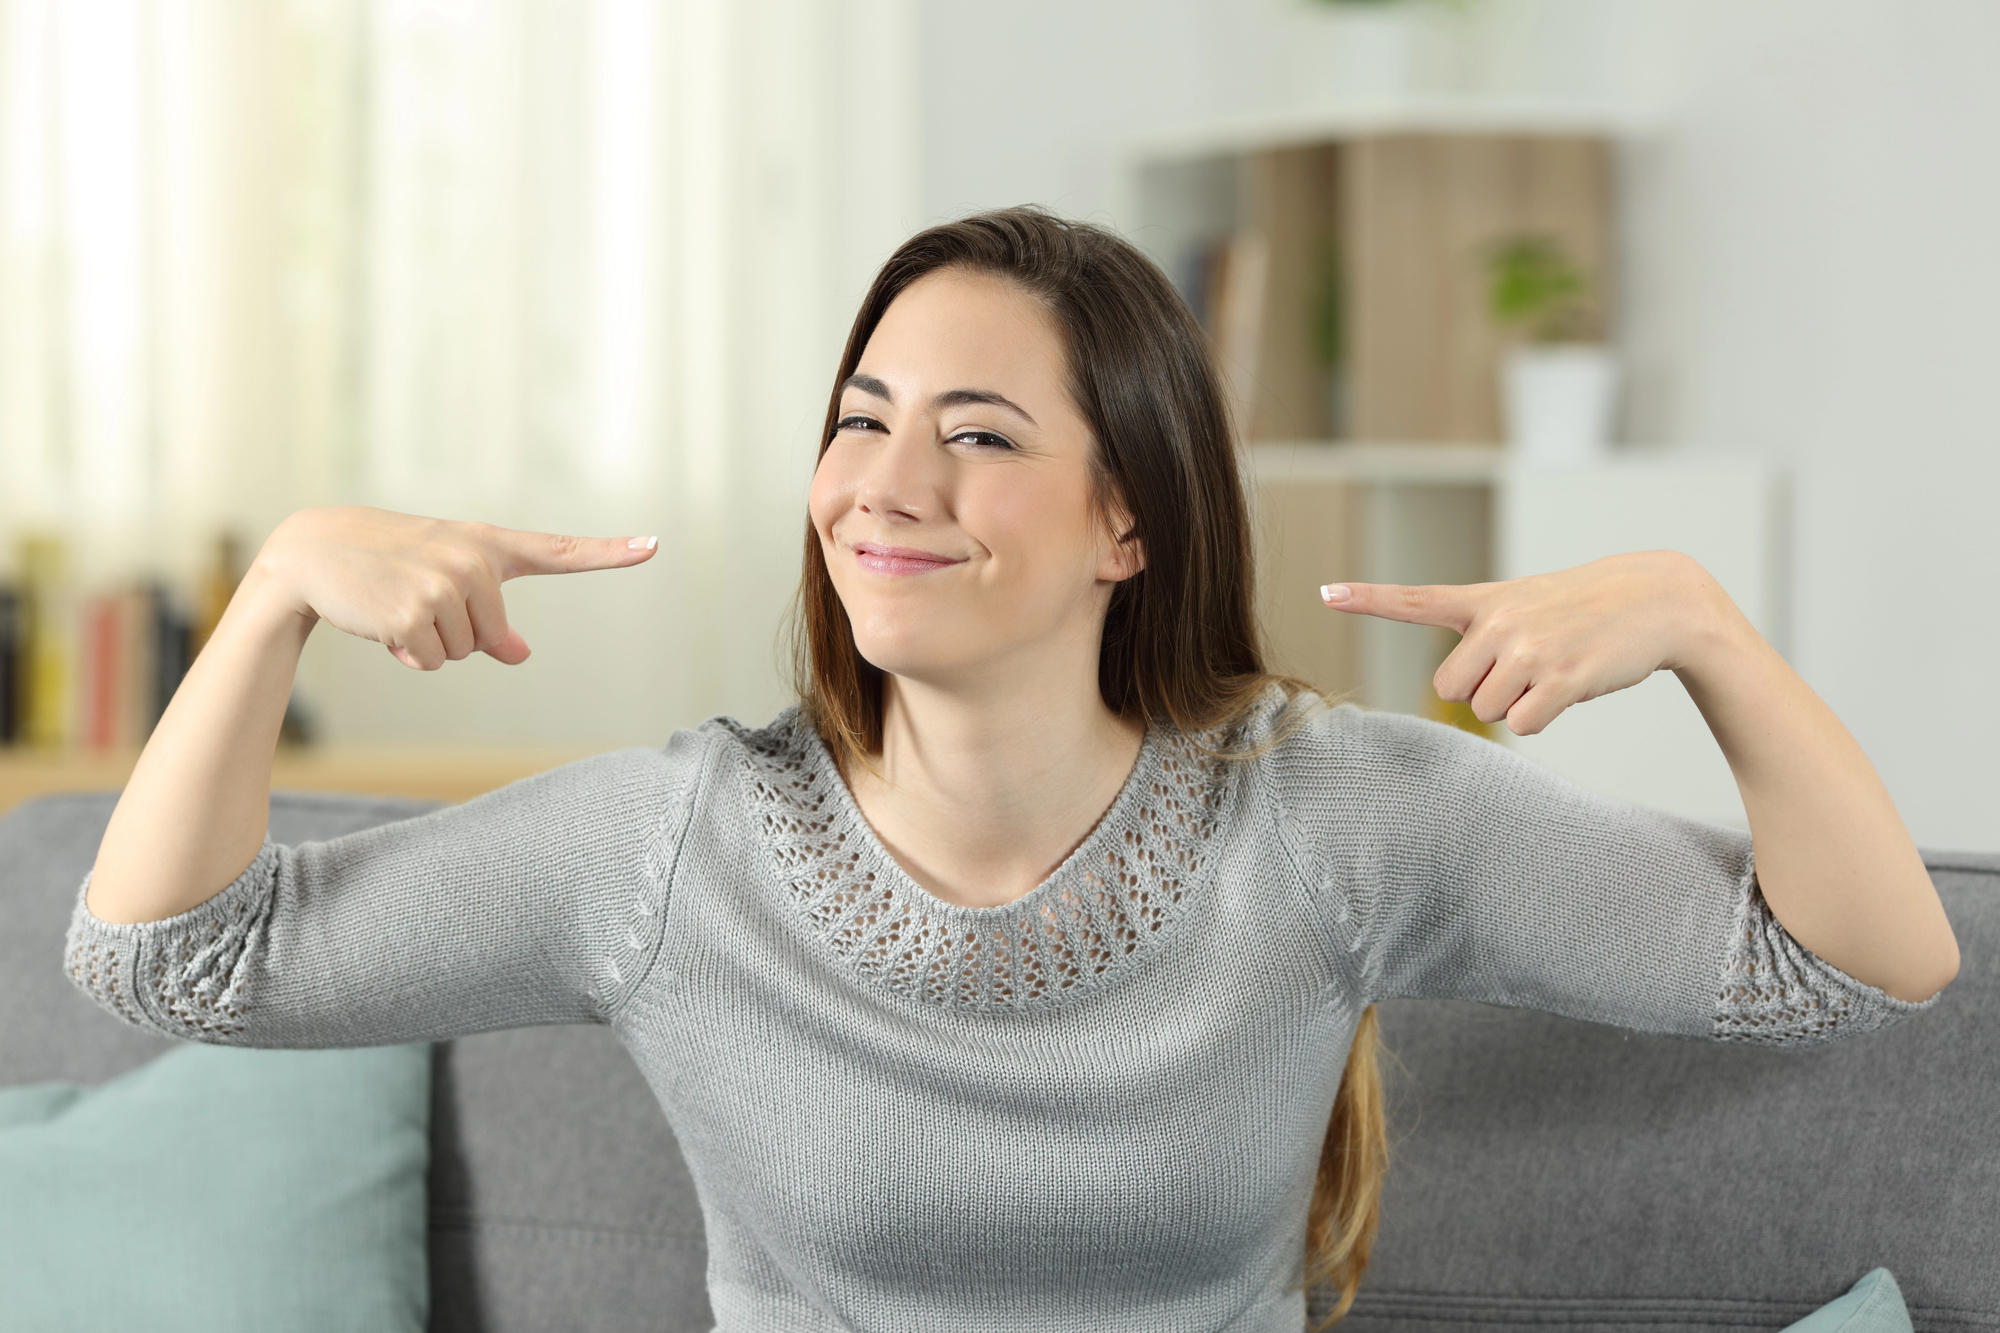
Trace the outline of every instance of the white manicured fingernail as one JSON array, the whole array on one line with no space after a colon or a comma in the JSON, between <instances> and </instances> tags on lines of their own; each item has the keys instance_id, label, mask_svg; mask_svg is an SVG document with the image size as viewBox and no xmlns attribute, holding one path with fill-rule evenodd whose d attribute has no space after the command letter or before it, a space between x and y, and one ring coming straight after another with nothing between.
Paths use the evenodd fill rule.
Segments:
<instances>
[{"instance_id":1,"label":"white manicured fingernail","mask_svg":"<svg viewBox=\"0 0 2000 1333\"><path fill-rule=\"evenodd\" d=\"M658 540L657 536L649 537L634 537L628 540L628 548L635 550L652 550L656 548Z\"/></svg>"},{"instance_id":2,"label":"white manicured fingernail","mask_svg":"<svg viewBox=\"0 0 2000 1333\"><path fill-rule=\"evenodd\" d=\"M1329 604L1344 602L1351 598L1351 589L1346 585L1332 584L1322 586L1321 593L1323 600Z\"/></svg>"}]
</instances>

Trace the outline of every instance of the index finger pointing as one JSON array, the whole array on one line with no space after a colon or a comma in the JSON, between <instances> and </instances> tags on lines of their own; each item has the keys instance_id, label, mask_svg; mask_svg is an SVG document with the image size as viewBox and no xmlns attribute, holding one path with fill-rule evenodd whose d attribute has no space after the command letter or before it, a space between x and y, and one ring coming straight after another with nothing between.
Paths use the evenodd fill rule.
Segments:
<instances>
[{"instance_id":1,"label":"index finger pointing","mask_svg":"<svg viewBox=\"0 0 2000 1333\"><path fill-rule=\"evenodd\" d=\"M528 575L557 574L626 567L647 561L657 547L658 537L587 538L517 530L481 525L479 540L487 549L489 563L501 581Z\"/></svg>"},{"instance_id":2,"label":"index finger pointing","mask_svg":"<svg viewBox=\"0 0 2000 1333\"><path fill-rule=\"evenodd\" d=\"M1338 610L1409 623L1446 627L1463 634L1477 611L1477 585L1401 585L1352 583L1325 585L1320 591L1326 604Z\"/></svg>"}]
</instances>

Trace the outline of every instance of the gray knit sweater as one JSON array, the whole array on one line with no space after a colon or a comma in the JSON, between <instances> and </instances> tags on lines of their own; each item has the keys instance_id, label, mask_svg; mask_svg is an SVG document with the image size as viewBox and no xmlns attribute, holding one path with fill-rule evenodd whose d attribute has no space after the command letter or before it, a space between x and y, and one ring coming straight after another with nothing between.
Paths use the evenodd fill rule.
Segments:
<instances>
[{"instance_id":1,"label":"gray knit sweater","mask_svg":"<svg viewBox=\"0 0 2000 1333\"><path fill-rule=\"evenodd\" d=\"M1254 758L1222 764L1171 732L1155 728L1111 810L1052 877L1016 903L977 910L937 901L903 875L860 817L828 753L793 711L757 732L723 719L676 735L663 750L619 752L565 767L446 811L320 844L269 846L228 890L179 917L143 925L106 925L77 904L67 961L76 982L131 1022L200 1041L271 1046L364 1046L555 1022L611 1024L648 1078L688 1159L705 1210L713 1309L719 1330L1301 1330L1303 1230L1315 1164L1353 1030L1364 1005L1397 996L1453 996L1692 1037L1791 1044L1871 1029L1915 1008L1847 977L1790 941L1758 895L1745 836L1597 798L1489 742L1425 721L1325 708ZM1267 743L1282 709L1274 693L1232 742Z\"/></svg>"}]
</instances>

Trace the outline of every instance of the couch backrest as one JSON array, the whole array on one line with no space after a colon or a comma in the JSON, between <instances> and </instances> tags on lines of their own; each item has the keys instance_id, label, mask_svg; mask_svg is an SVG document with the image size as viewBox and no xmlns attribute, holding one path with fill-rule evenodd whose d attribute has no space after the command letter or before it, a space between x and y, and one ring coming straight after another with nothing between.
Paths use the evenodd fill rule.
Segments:
<instances>
[{"instance_id":1,"label":"couch backrest","mask_svg":"<svg viewBox=\"0 0 2000 1333\"><path fill-rule=\"evenodd\" d=\"M1933 857L1929 860L1963 946L1962 974L1934 1011L1896 1029L1825 1049L1791 1052L1653 1039L1533 1013L1442 1002L1400 1002L1383 1006L1396 1148L1374 1267L1345 1329L1425 1333L1501 1322L1648 1329L1648 1333L1782 1327L1880 1264L1897 1273L1919 1329L2000 1328L2000 857ZM433 1330L708 1329L699 1207L671 1134L633 1064L604 1029L564 1028L483 1034L440 1047L434 1108L431 1213ZM0 822L0 1083L107 1078L167 1048L95 1008L60 973L62 932L114 798L92 794L30 802ZM281 794L273 798L273 836L287 842L324 838L421 811L409 802Z\"/></svg>"},{"instance_id":2,"label":"couch backrest","mask_svg":"<svg viewBox=\"0 0 2000 1333\"><path fill-rule=\"evenodd\" d=\"M1532 1012L1430 1000L1382 1006L1395 1157L1383 1203L1381 1244L1345 1333L1461 1333L1471 1322L1663 1329L1780 1328L1844 1291L1876 1265L1895 1273L1919 1330L2000 1327L2000 857L1927 856L1962 948L1961 974L1933 1010L1882 1032L1819 1048L1767 1049L1645 1037Z\"/></svg>"}]
</instances>

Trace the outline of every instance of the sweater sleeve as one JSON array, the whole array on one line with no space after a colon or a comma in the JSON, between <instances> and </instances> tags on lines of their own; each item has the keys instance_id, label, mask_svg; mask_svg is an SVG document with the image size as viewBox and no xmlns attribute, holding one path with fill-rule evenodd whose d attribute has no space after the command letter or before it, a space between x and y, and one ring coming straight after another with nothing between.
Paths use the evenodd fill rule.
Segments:
<instances>
[{"instance_id":1,"label":"sweater sleeve","mask_svg":"<svg viewBox=\"0 0 2000 1333\"><path fill-rule=\"evenodd\" d=\"M1794 941L1767 908L1756 880L1749 836L1594 795L1499 745L1435 723L1344 707L1320 712L1277 748L1281 835L1313 886L1329 931L1366 1000L1425 995L1537 1008L1580 1019L1675 1035L1776 1045L1824 1040L1881 1027L1921 1008L1847 976Z\"/></svg>"},{"instance_id":2,"label":"sweater sleeve","mask_svg":"<svg viewBox=\"0 0 2000 1333\"><path fill-rule=\"evenodd\" d=\"M106 1007L136 1025L178 1038L250 1047L344 1047L432 1040L509 1027L610 1021L657 951L673 864L698 794L706 738L683 731L663 750L618 752L571 764L445 810L324 842L264 847L240 877L217 896L177 916L150 923L113 924L94 917L80 892L67 941L66 966L73 980Z\"/></svg>"}]
</instances>

